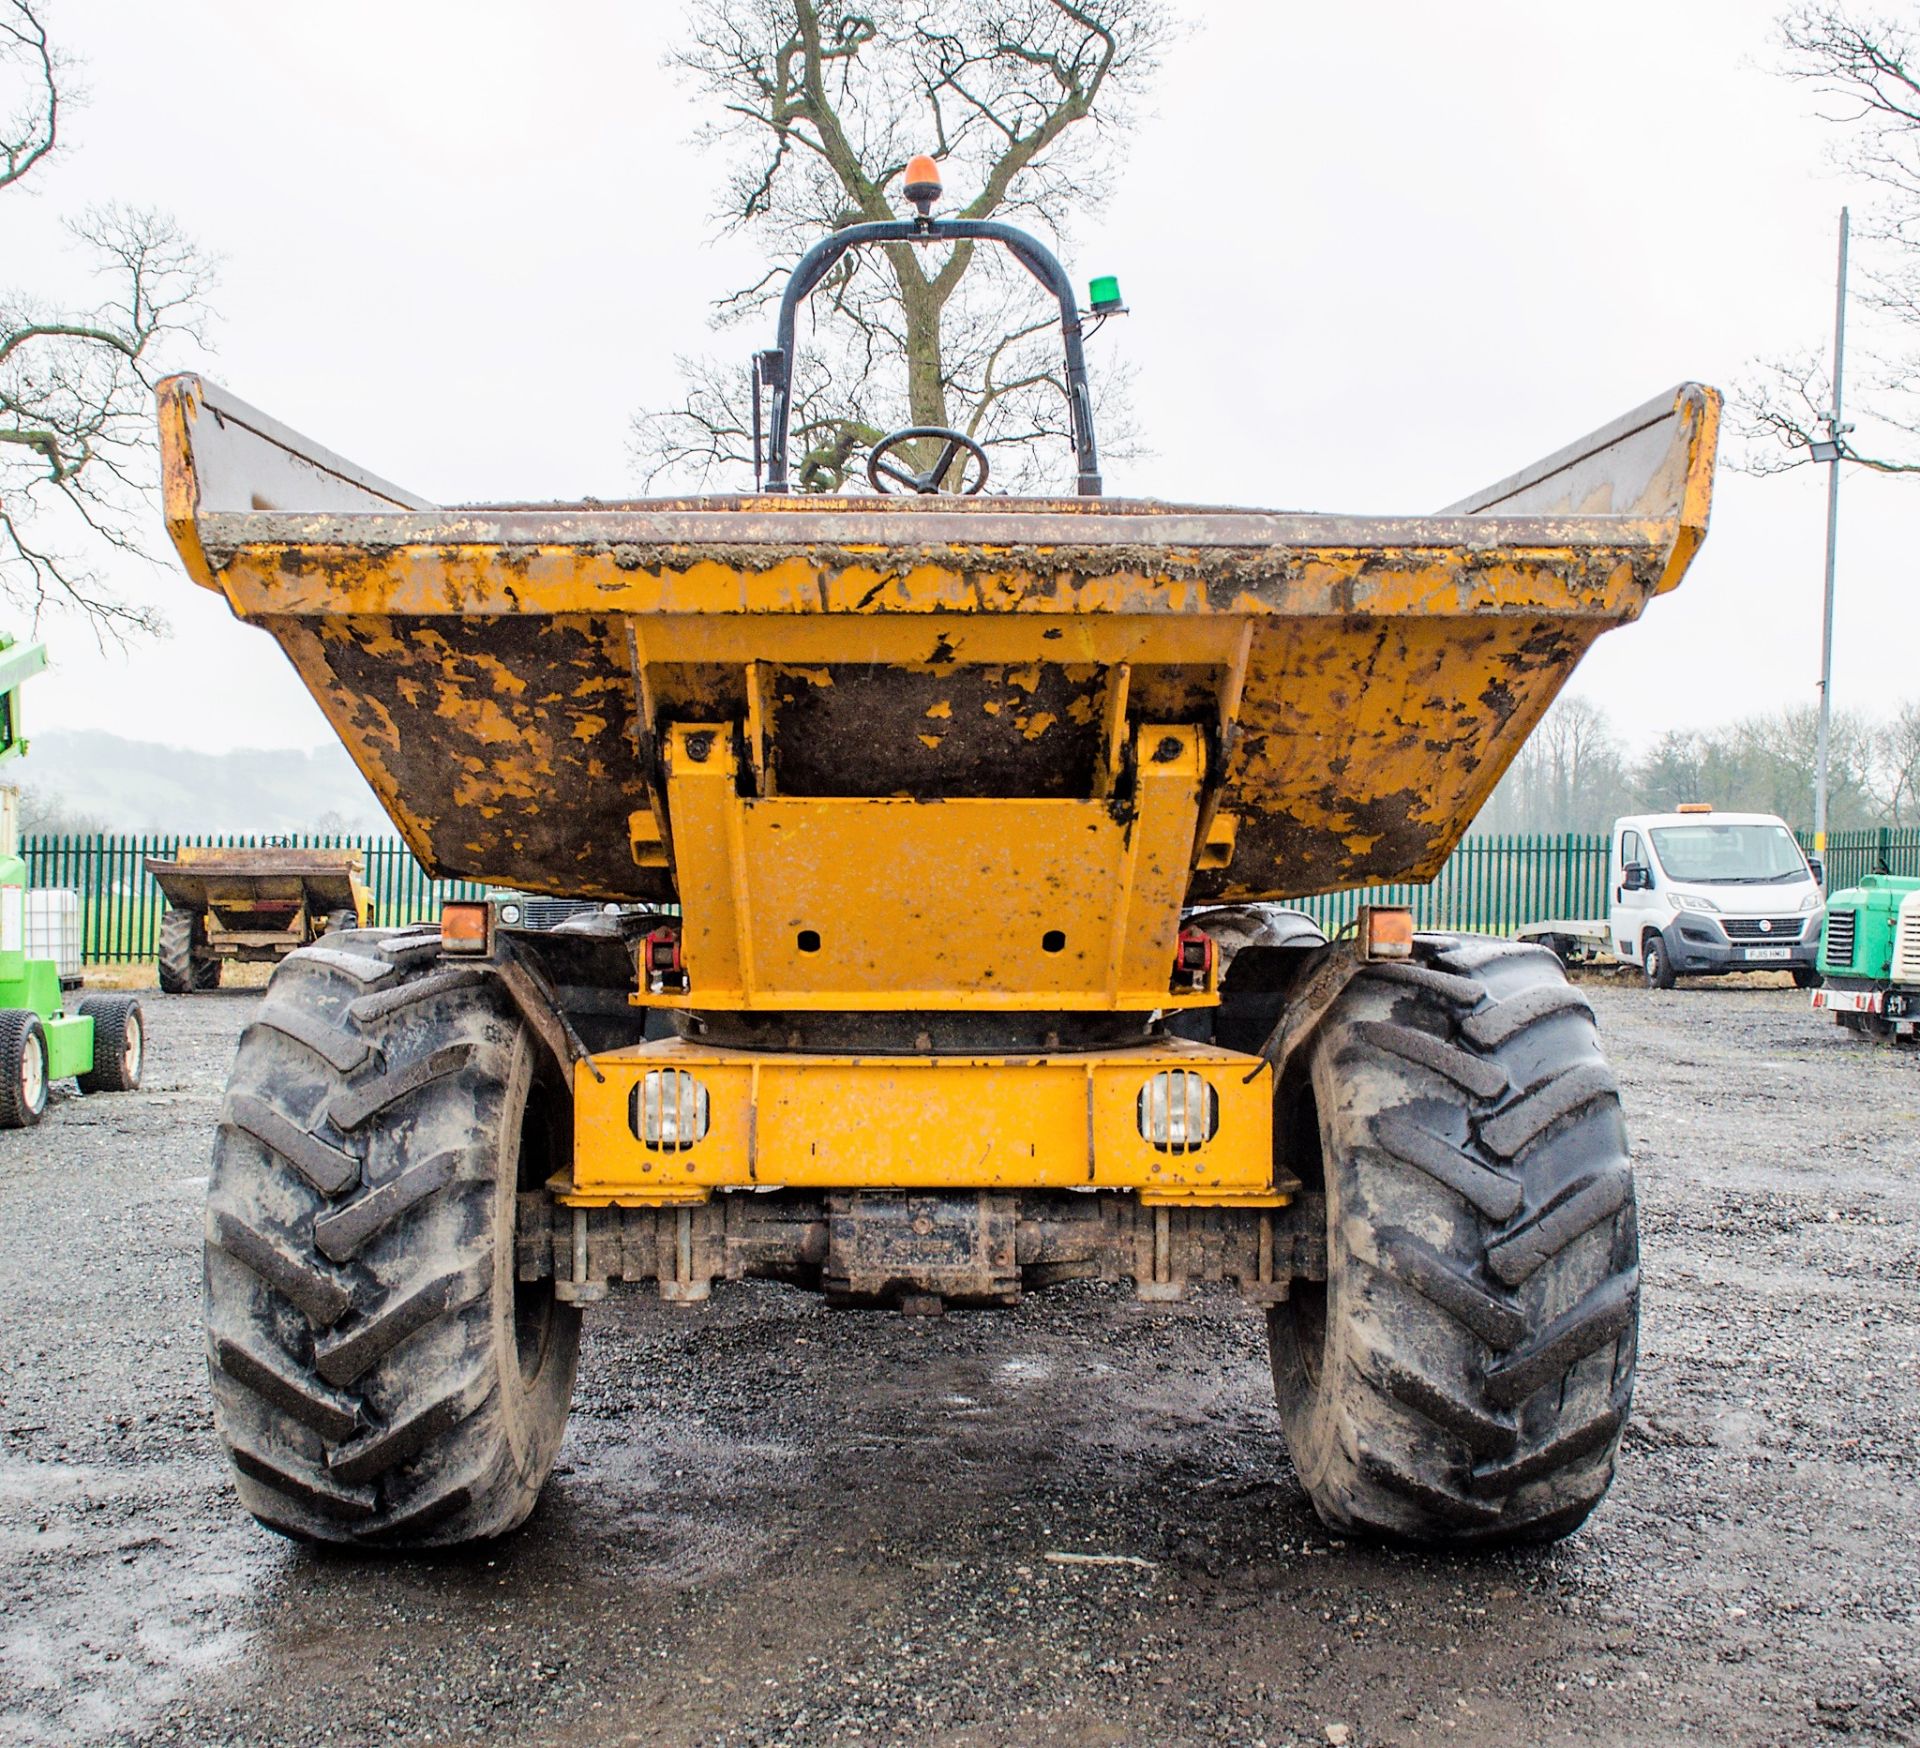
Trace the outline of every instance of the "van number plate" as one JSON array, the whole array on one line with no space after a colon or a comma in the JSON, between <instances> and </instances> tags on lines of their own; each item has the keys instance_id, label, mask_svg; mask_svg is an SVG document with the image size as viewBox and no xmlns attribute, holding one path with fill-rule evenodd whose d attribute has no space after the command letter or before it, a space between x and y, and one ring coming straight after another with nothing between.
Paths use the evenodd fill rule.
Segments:
<instances>
[{"instance_id":1,"label":"van number plate","mask_svg":"<svg viewBox=\"0 0 1920 1748\"><path fill-rule=\"evenodd\" d=\"M1784 946L1768 946L1766 947L1749 947L1744 950L1744 959L1751 961L1784 961L1791 957L1791 948Z\"/></svg>"}]
</instances>

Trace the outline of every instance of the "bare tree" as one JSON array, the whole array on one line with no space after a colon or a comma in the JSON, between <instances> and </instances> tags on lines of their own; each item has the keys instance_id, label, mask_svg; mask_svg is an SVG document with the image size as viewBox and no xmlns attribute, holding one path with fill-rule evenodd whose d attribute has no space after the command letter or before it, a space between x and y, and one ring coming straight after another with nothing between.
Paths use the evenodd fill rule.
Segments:
<instances>
[{"instance_id":1,"label":"bare tree","mask_svg":"<svg viewBox=\"0 0 1920 1748\"><path fill-rule=\"evenodd\" d=\"M107 288L98 302L78 310L57 307L25 290L0 290L0 595L37 618L51 605L78 609L101 635L118 636L158 629L154 612L120 597L97 566L112 554L146 556L143 517L152 484L154 453L151 389L165 344L180 334L202 338L203 296L211 277L209 260L162 213L116 204L89 209L66 225ZM15 186L57 152L67 102L66 64L49 41L38 0L0 0L0 85L10 87L0 104L0 191Z\"/></svg>"},{"instance_id":2,"label":"bare tree","mask_svg":"<svg viewBox=\"0 0 1920 1748\"><path fill-rule=\"evenodd\" d=\"M1817 727L1813 706L1793 706L1697 731L1668 730L1631 759L1604 712L1583 698L1564 696L1551 707L1497 787L1475 824L1480 832L1602 832L1618 814L1669 810L1683 803L1706 802L1724 809L1776 813L1794 823L1811 819ZM1908 701L1881 723L1844 710L1831 723L1831 825L1839 831L1920 823L1920 699Z\"/></svg>"},{"instance_id":3,"label":"bare tree","mask_svg":"<svg viewBox=\"0 0 1920 1748\"><path fill-rule=\"evenodd\" d=\"M1632 771L1632 785L1638 808L1663 811L1684 802L1707 802L1721 809L1773 813L1795 823L1811 820L1817 727L1815 707L1804 705L1779 709L1708 730L1664 735ZM1858 829L1876 823L1881 811L1871 772L1874 726L1856 713L1841 711L1831 718L1830 827L1840 830Z\"/></svg>"},{"instance_id":4,"label":"bare tree","mask_svg":"<svg viewBox=\"0 0 1920 1748\"><path fill-rule=\"evenodd\" d=\"M1897 828L1920 824L1920 698L1904 703L1874 734L1872 752L1875 791L1887 824Z\"/></svg>"},{"instance_id":5,"label":"bare tree","mask_svg":"<svg viewBox=\"0 0 1920 1748\"><path fill-rule=\"evenodd\" d=\"M1920 378L1920 63L1914 30L1902 21L1834 0L1809 0L1785 13L1777 27L1784 75L1811 89L1823 117L1837 129L1832 155L1839 169L1873 189L1876 201L1855 232L1859 240L1858 301L1873 324L1862 346L1849 346L1849 395L1867 432L1856 442L1844 439L1848 459L1883 474L1920 472ZM1740 463L1750 472L1775 474L1810 462L1810 443L1823 437L1833 394L1829 368L1816 354L1799 353L1765 361L1740 385L1735 398L1736 427L1746 441Z\"/></svg>"},{"instance_id":6,"label":"bare tree","mask_svg":"<svg viewBox=\"0 0 1920 1748\"><path fill-rule=\"evenodd\" d=\"M1605 712L1585 698L1565 694L1553 704L1502 779L1477 823L1480 830L1496 832L1551 832L1602 831L1625 806L1628 792L1624 750Z\"/></svg>"},{"instance_id":7,"label":"bare tree","mask_svg":"<svg viewBox=\"0 0 1920 1748\"><path fill-rule=\"evenodd\" d=\"M1072 212L1096 207L1110 190L1122 126L1170 33L1156 0L869 0L857 8L827 0L696 0L689 44L670 58L722 112L702 141L728 157L723 225L762 240L774 265L714 307L716 328L764 321L797 254L833 228L895 217L895 188L914 152L934 155L961 217L1038 219L1062 236ZM1055 312L1023 270L998 249L897 243L847 254L814 296L795 377L793 431L803 488L835 491L852 475L855 451L897 425L954 426L983 443L1001 477L1032 484L1057 471L1069 428ZM650 482L666 474L739 475L751 466L751 417L744 363L681 359L688 389L678 406L635 419L634 456ZM1117 424L1124 385L1108 373L1099 407Z\"/></svg>"},{"instance_id":8,"label":"bare tree","mask_svg":"<svg viewBox=\"0 0 1920 1748\"><path fill-rule=\"evenodd\" d=\"M33 6L22 0L10 0L0 15L0 72L19 87L5 121L0 123L0 189L19 181L56 147L61 116L61 78L67 63L53 46Z\"/></svg>"}]
</instances>

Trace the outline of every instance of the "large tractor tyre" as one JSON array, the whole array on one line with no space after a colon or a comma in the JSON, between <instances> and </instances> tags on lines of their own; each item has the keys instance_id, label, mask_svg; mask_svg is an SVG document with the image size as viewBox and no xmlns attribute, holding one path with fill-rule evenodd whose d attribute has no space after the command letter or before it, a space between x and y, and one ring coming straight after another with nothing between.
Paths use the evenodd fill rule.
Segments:
<instances>
[{"instance_id":1,"label":"large tractor tyre","mask_svg":"<svg viewBox=\"0 0 1920 1748\"><path fill-rule=\"evenodd\" d=\"M76 1012L94 1020L94 1044L92 1068L77 1077L78 1088L84 1094L138 1090L144 1063L144 1016L139 1000L125 995L101 994L81 997Z\"/></svg>"},{"instance_id":2,"label":"large tractor tyre","mask_svg":"<svg viewBox=\"0 0 1920 1748\"><path fill-rule=\"evenodd\" d=\"M31 1010L0 1010L0 1129L28 1128L38 1124L49 1101L49 1060L44 1030L37 1014Z\"/></svg>"},{"instance_id":3,"label":"large tractor tyre","mask_svg":"<svg viewBox=\"0 0 1920 1748\"><path fill-rule=\"evenodd\" d=\"M159 987L166 994L183 994L213 989L220 983L221 961L206 948L204 922L198 913L169 906L160 919L157 954Z\"/></svg>"},{"instance_id":4,"label":"large tractor tyre","mask_svg":"<svg viewBox=\"0 0 1920 1748\"><path fill-rule=\"evenodd\" d=\"M1616 1084L1598 1049L1592 1012L1547 950L1467 939L1419 948L1414 963L1370 965L1343 993L1311 1046L1308 1070L1282 1085L1278 1117L1298 1156L1310 1158L1317 1130L1328 1231L1327 1281L1303 1283L1269 1316L1276 1392L1296 1470L1318 1514L1335 1529L1435 1544L1547 1541L1577 1528L1608 1489L1629 1404L1636 1352L1638 1289L1636 1202Z\"/></svg>"},{"instance_id":5,"label":"large tractor tyre","mask_svg":"<svg viewBox=\"0 0 1920 1748\"><path fill-rule=\"evenodd\" d=\"M554 1463L568 1412L578 1353L579 1311L554 1299L551 1282L518 1283L515 1264L515 1199L566 1163L570 1116L566 1095L543 1078L530 1035L479 969L419 960L432 936L384 929L294 951L274 972L257 1017L243 1035L223 1106L206 1206L205 1307L216 1426L230 1453L242 1502L268 1528L315 1541L421 1547L456 1545L504 1534L528 1516Z\"/></svg>"}]
</instances>

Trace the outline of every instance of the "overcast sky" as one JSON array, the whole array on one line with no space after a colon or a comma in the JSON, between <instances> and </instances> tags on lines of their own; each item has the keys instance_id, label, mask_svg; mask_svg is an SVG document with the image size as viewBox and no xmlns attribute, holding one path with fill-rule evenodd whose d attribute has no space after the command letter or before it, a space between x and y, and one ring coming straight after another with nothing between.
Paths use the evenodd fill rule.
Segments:
<instances>
[{"instance_id":1,"label":"overcast sky","mask_svg":"<svg viewBox=\"0 0 1920 1748\"><path fill-rule=\"evenodd\" d=\"M1108 469L1114 493L1300 508L1416 513L1447 503L1690 376L1728 387L1756 355L1828 345L1836 212L1857 190L1829 170L1812 96L1767 72L1775 0L1614 0L1602 7L1496 0L1208 4L1168 60L1111 206L1075 221L1072 274L1117 273L1134 312L1093 342L1092 365L1129 360L1150 456ZM755 268L740 242L715 242L716 167L690 143L701 114L659 62L682 15L676 0L259 5L258 0L59 0L50 16L90 88L63 162L0 204L0 281L46 290L74 283L55 217L104 197L164 206L224 260L208 374L297 429L437 502L629 494L636 488L626 438L631 412L672 396L675 354L708 349L707 304ZM1816 695L1825 471L1761 480L1721 473L1710 538L1682 589L1597 647L1574 680L1635 741ZM77 623L46 624L56 670L30 696L33 728L94 726L195 747L315 745L329 732L274 645L169 566L123 580L165 606L173 636L124 655L97 655ZM1844 487L1836 703L1876 710L1920 690L1913 663L1916 484L1851 473Z\"/></svg>"}]
</instances>

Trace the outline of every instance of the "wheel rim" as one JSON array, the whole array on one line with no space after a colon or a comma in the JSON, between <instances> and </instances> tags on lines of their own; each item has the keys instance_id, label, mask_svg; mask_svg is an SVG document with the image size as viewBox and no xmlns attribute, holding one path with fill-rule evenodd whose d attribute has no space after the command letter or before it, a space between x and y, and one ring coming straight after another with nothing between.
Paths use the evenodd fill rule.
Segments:
<instances>
[{"instance_id":1,"label":"wheel rim","mask_svg":"<svg viewBox=\"0 0 1920 1748\"><path fill-rule=\"evenodd\" d=\"M524 1282L513 1281L513 1335L522 1386L530 1390L544 1369L555 1328L556 1300L551 1280ZM560 1150L555 1146L552 1125L557 1119L542 1089L531 1088L523 1112L516 1188L523 1191L542 1187L559 1162ZM514 1234L517 1243L517 1197Z\"/></svg>"},{"instance_id":2,"label":"wheel rim","mask_svg":"<svg viewBox=\"0 0 1920 1748\"><path fill-rule=\"evenodd\" d=\"M123 1076L129 1084L137 1082L143 1065L144 1045L144 1029L142 1017L136 1012L131 1012L126 1017L124 1025L122 1057Z\"/></svg>"},{"instance_id":3,"label":"wheel rim","mask_svg":"<svg viewBox=\"0 0 1920 1748\"><path fill-rule=\"evenodd\" d=\"M1288 1301L1301 1369L1309 1389L1318 1390L1324 1367L1329 1292L1326 1282L1295 1281L1289 1293Z\"/></svg>"},{"instance_id":4,"label":"wheel rim","mask_svg":"<svg viewBox=\"0 0 1920 1748\"><path fill-rule=\"evenodd\" d=\"M47 1086L45 1046L42 1038L36 1031L27 1038L22 1050L20 1076L20 1088L24 1108L35 1113L43 1108L46 1098Z\"/></svg>"},{"instance_id":5,"label":"wheel rim","mask_svg":"<svg viewBox=\"0 0 1920 1748\"><path fill-rule=\"evenodd\" d=\"M1325 1351L1329 1308L1330 1282L1295 1280L1286 1300L1284 1313L1305 1385L1310 1393L1318 1393L1325 1366ZM1294 1088L1291 1098L1277 1103L1276 1119L1285 1126L1290 1156L1297 1160L1303 1191L1325 1193L1327 1185L1323 1150L1325 1143L1317 1100L1310 1082Z\"/></svg>"}]
</instances>

